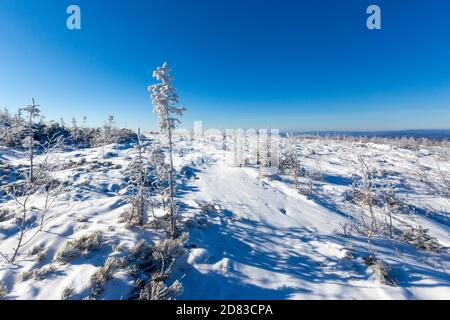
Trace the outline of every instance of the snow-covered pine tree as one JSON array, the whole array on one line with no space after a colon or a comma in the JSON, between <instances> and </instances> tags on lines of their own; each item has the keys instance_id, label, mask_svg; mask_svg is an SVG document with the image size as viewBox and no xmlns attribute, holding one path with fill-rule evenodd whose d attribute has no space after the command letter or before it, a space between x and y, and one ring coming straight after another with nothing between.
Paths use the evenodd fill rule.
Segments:
<instances>
[{"instance_id":1,"label":"snow-covered pine tree","mask_svg":"<svg viewBox=\"0 0 450 320\"><path fill-rule=\"evenodd\" d=\"M75 117L72 117L72 122L71 135L74 143L77 144L79 139L78 132L77 122Z\"/></svg>"},{"instance_id":2,"label":"snow-covered pine tree","mask_svg":"<svg viewBox=\"0 0 450 320\"><path fill-rule=\"evenodd\" d=\"M14 116L9 113L8 109L5 108L3 112L0 126L0 143L5 146L16 147L22 145L21 133L24 131L24 121L21 115L21 109Z\"/></svg>"},{"instance_id":3,"label":"snow-covered pine tree","mask_svg":"<svg viewBox=\"0 0 450 320\"><path fill-rule=\"evenodd\" d=\"M279 166L279 170L281 174L285 174L290 173L292 176L294 183L296 189L299 189L300 185L299 184L299 179L301 172L301 163L300 156L297 150L296 151L296 146L295 142L292 137L288 138L288 145L281 158Z\"/></svg>"},{"instance_id":4,"label":"snow-covered pine tree","mask_svg":"<svg viewBox=\"0 0 450 320\"><path fill-rule=\"evenodd\" d=\"M168 64L165 62L162 66L157 68L153 73L153 77L160 82L148 87L149 91L153 93L151 95L154 113L157 115L158 121L158 128L167 135L169 151L169 163L170 167L169 174L169 213L171 221L170 236L174 239L176 231L175 229L174 204L173 159L173 149L172 132L181 121L176 116L181 116L186 109L182 107L179 107L179 98L173 85L173 79Z\"/></svg>"},{"instance_id":5,"label":"snow-covered pine tree","mask_svg":"<svg viewBox=\"0 0 450 320\"><path fill-rule=\"evenodd\" d=\"M170 170L169 165L166 163L165 156L161 147L159 144L152 144L149 157L149 176L153 177L152 184L152 189L155 194L159 194L161 197L161 202L165 211L168 196L169 198L168 185L169 172Z\"/></svg>"},{"instance_id":6,"label":"snow-covered pine tree","mask_svg":"<svg viewBox=\"0 0 450 320\"><path fill-rule=\"evenodd\" d=\"M87 116L83 116L83 120L82 124L81 133L82 136L81 139L84 147L88 146L90 142L91 138L91 131L87 126Z\"/></svg>"},{"instance_id":7,"label":"snow-covered pine tree","mask_svg":"<svg viewBox=\"0 0 450 320\"><path fill-rule=\"evenodd\" d=\"M148 175L148 167L144 158L143 152L143 148L140 137L140 131L138 131L138 142L135 146L136 151L136 155L128 167L128 183L127 187L128 191L127 199L132 205L130 212L127 212L126 221L129 226L133 226L138 225L142 227L145 221L146 196L148 195L150 183Z\"/></svg>"},{"instance_id":8,"label":"snow-covered pine tree","mask_svg":"<svg viewBox=\"0 0 450 320\"><path fill-rule=\"evenodd\" d=\"M11 127L12 123L12 119L7 108L4 108L3 111L0 111L0 143L3 145L7 145L9 131Z\"/></svg>"},{"instance_id":9,"label":"snow-covered pine tree","mask_svg":"<svg viewBox=\"0 0 450 320\"><path fill-rule=\"evenodd\" d=\"M113 140L114 142L113 136L114 118L114 116L113 115L109 115L104 125L103 136L103 143L107 144L112 142Z\"/></svg>"},{"instance_id":10,"label":"snow-covered pine tree","mask_svg":"<svg viewBox=\"0 0 450 320\"><path fill-rule=\"evenodd\" d=\"M34 119L39 117L40 112L39 105L36 104L34 98L32 98L32 104L22 109L23 111L27 112L28 116L28 135L25 141L24 145L28 148L29 152L28 151L29 164L30 164L28 181L30 184L33 183L34 179L33 163L34 159L34 127L33 129L34 123Z\"/></svg>"}]
</instances>

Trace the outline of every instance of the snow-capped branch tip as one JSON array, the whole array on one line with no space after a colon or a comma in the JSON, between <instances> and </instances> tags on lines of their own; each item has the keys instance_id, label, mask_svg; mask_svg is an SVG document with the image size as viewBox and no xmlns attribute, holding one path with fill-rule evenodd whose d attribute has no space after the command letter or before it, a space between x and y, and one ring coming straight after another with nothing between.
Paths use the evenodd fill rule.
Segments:
<instances>
[{"instance_id":1,"label":"snow-capped branch tip","mask_svg":"<svg viewBox=\"0 0 450 320\"><path fill-rule=\"evenodd\" d=\"M171 70L167 62L164 62L162 66L158 67L157 68L153 73L152 76L159 81L162 81L163 85L164 84L170 83L173 79L172 75L171 74Z\"/></svg>"},{"instance_id":2,"label":"snow-capped branch tip","mask_svg":"<svg viewBox=\"0 0 450 320\"><path fill-rule=\"evenodd\" d=\"M153 73L154 78L157 78L158 82L149 86L148 89L151 93L151 97L153 106L153 112L157 115L159 128L164 130L176 128L174 127L181 122L174 116L182 116L187 109L178 105L179 99L175 88L172 83L173 79L168 64L165 62L162 66L157 68Z\"/></svg>"}]
</instances>

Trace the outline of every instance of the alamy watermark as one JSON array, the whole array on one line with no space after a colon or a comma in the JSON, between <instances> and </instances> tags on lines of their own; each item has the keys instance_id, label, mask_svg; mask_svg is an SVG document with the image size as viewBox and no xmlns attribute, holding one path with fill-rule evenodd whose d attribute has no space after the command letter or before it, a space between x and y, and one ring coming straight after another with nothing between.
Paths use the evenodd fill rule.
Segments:
<instances>
[{"instance_id":1,"label":"alamy watermark","mask_svg":"<svg viewBox=\"0 0 450 320\"><path fill-rule=\"evenodd\" d=\"M367 20L366 24L368 29L371 30L380 30L381 28L381 10L379 6L375 5L370 5L367 9L366 13L370 15Z\"/></svg>"},{"instance_id":2,"label":"alamy watermark","mask_svg":"<svg viewBox=\"0 0 450 320\"><path fill-rule=\"evenodd\" d=\"M81 10L79 6L77 5L71 5L67 8L66 13L70 16L68 16L66 21L66 25L69 30L81 30Z\"/></svg>"},{"instance_id":3,"label":"alamy watermark","mask_svg":"<svg viewBox=\"0 0 450 320\"><path fill-rule=\"evenodd\" d=\"M179 128L174 131L173 136L186 141L187 148L189 148L193 157L192 161L196 163L201 162L209 161L211 156L211 152L210 148L213 148L214 162L222 162L236 166L242 166L253 165L263 167L268 171L272 170L276 172L279 166L281 137L279 129L221 129L212 128L204 130L202 121L195 121L193 130Z\"/></svg>"},{"instance_id":4,"label":"alamy watermark","mask_svg":"<svg viewBox=\"0 0 450 320\"><path fill-rule=\"evenodd\" d=\"M66 22L66 27L70 30L81 30L81 8L77 5L71 5L67 7L66 14L70 16L68 16ZM367 19L366 25L369 30L381 30L381 8L377 5L371 5L367 7L366 13L370 15Z\"/></svg>"}]
</instances>

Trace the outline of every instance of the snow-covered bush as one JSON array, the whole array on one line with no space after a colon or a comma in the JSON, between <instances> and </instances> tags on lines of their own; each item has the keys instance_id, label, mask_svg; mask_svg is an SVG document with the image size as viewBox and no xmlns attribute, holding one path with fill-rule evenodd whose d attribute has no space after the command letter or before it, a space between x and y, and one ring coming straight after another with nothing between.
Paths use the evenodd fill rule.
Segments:
<instances>
[{"instance_id":1,"label":"snow-covered bush","mask_svg":"<svg viewBox=\"0 0 450 320\"><path fill-rule=\"evenodd\" d=\"M79 238L72 240L67 241L63 247L56 255L55 260L63 264L67 264L74 259L83 255L87 255L90 251L96 251L100 250L103 246L104 242L103 237L101 232L97 231L90 234L84 235Z\"/></svg>"},{"instance_id":2,"label":"snow-covered bush","mask_svg":"<svg viewBox=\"0 0 450 320\"><path fill-rule=\"evenodd\" d=\"M370 267L374 273L375 278L382 283L387 285L396 286L396 283L392 274L392 268L389 264L382 260L378 258L373 254L371 254L363 258L366 265Z\"/></svg>"},{"instance_id":3,"label":"snow-covered bush","mask_svg":"<svg viewBox=\"0 0 450 320\"><path fill-rule=\"evenodd\" d=\"M403 230L402 239L406 242L412 245L417 248L429 251L439 251L443 249L443 246L439 243L437 239L431 236L428 229L425 229L420 226L417 227L413 226Z\"/></svg>"},{"instance_id":4,"label":"snow-covered bush","mask_svg":"<svg viewBox=\"0 0 450 320\"><path fill-rule=\"evenodd\" d=\"M194 215L193 216L186 219L185 220L185 228L188 229L193 228L204 229L206 228L208 224L208 220L207 213L206 213L202 211L202 212L199 213Z\"/></svg>"},{"instance_id":5,"label":"snow-covered bush","mask_svg":"<svg viewBox=\"0 0 450 320\"><path fill-rule=\"evenodd\" d=\"M130 273L138 274L140 270L146 271L151 269L154 263L153 260L153 245L143 240L142 240L137 243L129 250L128 254L127 261L129 265L128 269Z\"/></svg>"},{"instance_id":6,"label":"snow-covered bush","mask_svg":"<svg viewBox=\"0 0 450 320\"><path fill-rule=\"evenodd\" d=\"M126 201L131 204L131 208L123 212L119 222L126 222L128 226L143 226L145 222L147 208L150 202L152 183L152 179L149 175L149 169L148 160L143 152L143 148L140 140L135 146L136 154L129 165L126 172L127 186L125 197Z\"/></svg>"},{"instance_id":7,"label":"snow-covered bush","mask_svg":"<svg viewBox=\"0 0 450 320\"><path fill-rule=\"evenodd\" d=\"M182 293L182 284L177 280L168 287L165 283L170 275L172 266L175 260L185 252L184 246L188 238L187 233L183 233L180 237L172 239L166 239L159 242L153 247L153 252L152 254L154 262L154 270L149 281L147 281L139 293L139 300L169 300Z\"/></svg>"},{"instance_id":8,"label":"snow-covered bush","mask_svg":"<svg viewBox=\"0 0 450 320\"><path fill-rule=\"evenodd\" d=\"M285 174L290 173L294 181L295 187L297 189L299 189L299 178L301 174L301 162L299 154L295 148L290 148L282 153L280 159L279 168L280 174Z\"/></svg>"},{"instance_id":9,"label":"snow-covered bush","mask_svg":"<svg viewBox=\"0 0 450 320\"><path fill-rule=\"evenodd\" d=\"M8 293L6 285L2 282L0 280L0 299L4 298Z\"/></svg>"},{"instance_id":10,"label":"snow-covered bush","mask_svg":"<svg viewBox=\"0 0 450 320\"><path fill-rule=\"evenodd\" d=\"M358 155L358 162L356 162L358 176L354 181L349 191L347 191L345 196L348 201L363 206L367 206L369 213L369 220L367 222L363 211L360 218L360 224L364 229L363 233L369 237L373 235L377 232L379 225L374 208L376 205L377 197L376 172L371 168L369 166L366 159L362 155Z\"/></svg>"},{"instance_id":11,"label":"snow-covered bush","mask_svg":"<svg viewBox=\"0 0 450 320\"><path fill-rule=\"evenodd\" d=\"M185 253L184 245L188 239L188 233L182 233L179 237L172 239L165 239L158 242L154 247L154 256L157 261L161 256L161 261L159 261L161 265L171 263L175 259Z\"/></svg>"},{"instance_id":12,"label":"snow-covered bush","mask_svg":"<svg viewBox=\"0 0 450 320\"><path fill-rule=\"evenodd\" d=\"M47 275L55 271L56 267L54 265L50 264L40 268L22 272L22 273L19 280L22 282L26 281L30 279L40 280L44 279Z\"/></svg>"},{"instance_id":13,"label":"snow-covered bush","mask_svg":"<svg viewBox=\"0 0 450 320\"><path fill-rule=\"evenodd\" d=\"M41 243L40 245L36 245L31 248L33 249L30 249L27 255L29 256L27 257L35 257L35 261L39 262L45 259L46 255L46 248Z\"/></svg>"},{"instance_id":14,"label":"snow-covered bush","mask_svg":"<svg viewBox=\"0 0 450 320\"><path fill-rule=\"evenodd\" d=\"M87 140L89 145L93 147L101 146L114 143L117 144L134 143L137 139L136 133L129 129L119 129L113 128L110 135L106 133L105 128L98 129L92 130Z\"/></svg>"},{"instance_id":15,"label":"snow-covered bush","mask_svg":"<svg viewBox=\"0 0 450 320\"><path fill-rule=\"evenodd\" d=\"M144 300L171 299L182 292L182 285L177 281L168 286L166 282L170 275L173 263L179 257L185 253L185 244L188 238L187 232L181 235L173 239L168 239L162 240L154 245L149 244L144 241L138 242L129 252L127 259L128 268L130 273L134 274L136 278L136 294L134 298Z\"/></svg>"},{"instance_id":16,"label":"snow-covered bush","mask_svg":"<svg viewBox=\"0 0 450 320\"><path fill-rule=\"evenodd\" d=\"M170 300L182 294L183 290L182 284L177 280L169 286L166 285L164 281L158 280L156 279L160 277L155 277L155 279L152 279L146 283L142 289L139 294L139 300Z\"/></svg>"},{"instance_id":17,"label":"snow-covered bush","mask_svg":"<svg viewBox=\"0 0 450 320\"><path fill-rule=\"evenodd\" d=\"M442 192L444 196L449 197L450 197L450 174L446 171L442 169L440 164L438 160L436 158L435 160L436 165L437 169L437 172L441 180L443 188Z\"/></svg>"},{"instance_id":18,"label":"snow-covered bush","mask_svg":"<svg viewBox=\"0 0 450 320\"><path fill-rule=\"evenodd\" d=\"M71 287L65 287L62 292L61 296L61 300L69 300L73 295L75 291L75 289Z\"/></svg>"},{"instance_id":19,"label":"snow-covered bush","mask_svg":"<svg viewBox=\"0 0 450 320\"><path fill-rule=\"evenodd\" d=\"M124 268L126 264L126 260L125 257L108 257L105 262L103 266L94 273L91 277L91 289L90 298L94 299L103 292L106 282L112 278L115 271L119 269Z\"/></svg>"},{"instance_id":20,"label":"snow-covered bush","mask_svg":"<svg viewBox=\"0 0 450 320\"><path fill-rule=\"evenodd\" d=\"M20 179L23 175L20 171L20 166L15 166L4 161L0 160L0 195L4 195L4 190L2 190L1 186L4 186L3 187Z\"/></svg>"},{"instance_id":21,"label":"snow-covered bush","mask_svg":"<svg viewBox=\"0 0 450 320\"><path fill-rule=\"evenodd\" d=\"M20 110L15 116L12 116L7 109L2 110L4 111L0 111L0 145L11 147L16 147L21 145L21 141L26 136L22 136L22 132L24 131L25 127L25 123Z\"/></svg>"},{"instance_id":22,"label":"snow-covered bush","mask_svg":"<svg viewBox=\"0 0 450 320\"><path fill-rule=\"evenodd\" d=\"M0 209L0 222L8 221L9 220L13 218L13 215L10 210L6 209Z\"/></svg>"}]
</instances>

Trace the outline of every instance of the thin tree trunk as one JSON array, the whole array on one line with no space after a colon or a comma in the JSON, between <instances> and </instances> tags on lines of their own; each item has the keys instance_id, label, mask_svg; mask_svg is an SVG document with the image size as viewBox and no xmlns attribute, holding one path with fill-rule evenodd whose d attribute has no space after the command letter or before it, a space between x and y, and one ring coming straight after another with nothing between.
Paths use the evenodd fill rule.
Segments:
<instances>
[{"instance_id":1,"label":"thin tree trunk","mask_svg":"<svg viewBox=\"0 0 450 320\"><path fill-rule=\"evenodd\" d=\"M35 137L32 137L32 114L30 111L29 126L29 149L30 167L30 183L33 183L34 178L33 177L34 172L33 171L33 162L34 158L33 145L33 138ZM34 102L33 100L33 104L34 106Z\"/></svg>"},{"instance_id":2,"label":"thin tree trunk","mask_svg":"<svg viewBox=\"0 0 450 320\"><path fill-rule=\"evenodd\" d=\"M14 251L12 258L10 260L13 264L17 256L19 250L22 246L22 243L25 232L25 226L27 214L27 199L26 199L23 204L23 208L22 219L20 229L20 233L18 243Z\"/></svg>"},{"instance_id":3,"label":"thin tree trunk","mask_svg":"<svg viewBox=\"0 0 450 320\"><path fill-rule=\"evenodd\" d=\"M172 136L171 125L169 121L168 131L169 143L169 160L170 164L169 177L169 199L170 215L171 223L170 234L171 238L175 238L175 228L174 209L174 204L173 200L174 196L173 183L173 158L172 154L173 150L172 141Z\"/></svg>"},{"instance_id":4,"label":"thin tree trunk","mask_svg":"<svg viewBox=\"0 0 450 320\"><path fill-rule=\"evenodd\" d=\"M144 224L145 207L144 202L144 196L145 180L142 156L142 148L141 137L140 128L138 128L138 132L139 154L139 163L140 169L139 167L140 172L139 183L140 183L139 190L139 200L138 215L138 222L140 226L143 226Z\"/></svg>"}]
</instances>

